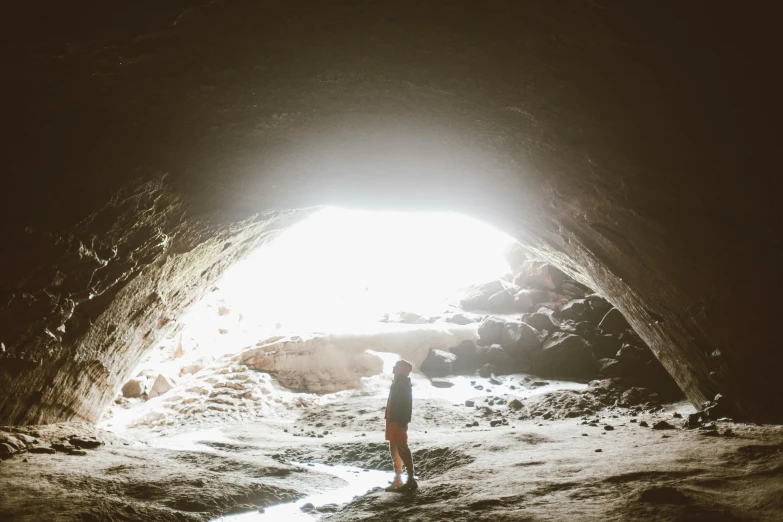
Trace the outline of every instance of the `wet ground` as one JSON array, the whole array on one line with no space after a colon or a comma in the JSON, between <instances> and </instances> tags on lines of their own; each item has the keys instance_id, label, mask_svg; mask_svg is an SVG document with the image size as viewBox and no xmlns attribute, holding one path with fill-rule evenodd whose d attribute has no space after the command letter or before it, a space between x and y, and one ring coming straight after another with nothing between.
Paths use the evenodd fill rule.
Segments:
<instances>
[{"instance_id":1,"label":"wet ground","mask_svg":"<svg viewBox=\"0 0 783 522\"><path fill-rule=\"evenodd\" d=\"M520 392L523 404L544 404L553 409L560 403L546 399L563 393L580 395L580 391L562 391L529 396L548 386L522 376L505 376L500 386L481 378L455 379L454 396L418 377L414 380L414 417L409 436L421 484L416 494L393 494L377 489L391 480L391 463L383 437L384 376L376 376L363 391L340 392L317 403L297 405L278 419L231 422L191 431L185 424L178 433L163 435L139 429L118 435L76 424L25 430L44 444L85 430L104 442L99 448L85 450L86 455L21 453L0 463L0 519L13 521L164 520L207 521L230 515L244 515L226 520L471 520L569 520L576 516L588 520L780 520L783 513L783 431L781 427L718 422L715 430L651 429L659 419L678 427L682 420L675 416L694 410L686 403L665 406L662 411L633 413L626 409L604 409L588 416L561 419L537 417L519 420L499 391ZM467 394L474 394L472 407L461 402ZM470 379L485 388L478 391L470 385Z\"/></svg>"}]
</instances>

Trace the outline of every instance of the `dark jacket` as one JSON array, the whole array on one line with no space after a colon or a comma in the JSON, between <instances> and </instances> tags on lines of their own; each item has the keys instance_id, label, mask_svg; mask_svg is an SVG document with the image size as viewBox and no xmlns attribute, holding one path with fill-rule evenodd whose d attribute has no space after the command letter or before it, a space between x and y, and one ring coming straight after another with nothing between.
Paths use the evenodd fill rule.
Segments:
<instances>
[{"instance_id":1,"label":"dark jacket","mask_svg":"<svg viewBox=\"0 0 783 522\"><path fill-rule=\"evenodd\" d=\"M406 376L397 376L392 384L389 395L388 406L390 409L389 420L403 426L407 425L411 421L412 407L412 391L410 378Z\"/></svg>"}]
</instances>

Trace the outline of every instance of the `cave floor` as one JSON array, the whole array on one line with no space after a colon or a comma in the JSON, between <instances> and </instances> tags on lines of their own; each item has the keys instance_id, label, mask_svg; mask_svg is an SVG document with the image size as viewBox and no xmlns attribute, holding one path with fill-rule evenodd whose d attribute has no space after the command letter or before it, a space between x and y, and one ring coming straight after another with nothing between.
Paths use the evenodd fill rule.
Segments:
<instances>
[{"instance_id":1,"label":"cave floor","mask_svg":"<svg viewBox=\"0 0 783 522\"><path fill-rule=\"evenodd\" d=\"M685 404L668 405L664 411L632 417L619 411L600 411L597 426L584 425L582 419L514 421L492 428L478 410L432 398L416 401L410 437L421 488L410 495L373 490L330 513L314 513L324 521L383 520L455 521L584 520L783 520L783 428L720 421L714 435L697 430L653 430L639 425L665 419L678 424L672 412L691 408ZM81 424L64 424L37 428L36 435L45 440L86 432L99 436L105 444L82 455L22 453L0 463L0 521L64 520L71 521L125 520L206 521L227 513L239 513L337 488L344 483L337 477L289 464L295 462L342 464L375 469L391 469L383 436L383 400L359 394L319 406L302 407L298 419L234 424L146 441L130 440ZM467 428L465 424L479 418L479 426Z\"/></svg>"}]
</instances>

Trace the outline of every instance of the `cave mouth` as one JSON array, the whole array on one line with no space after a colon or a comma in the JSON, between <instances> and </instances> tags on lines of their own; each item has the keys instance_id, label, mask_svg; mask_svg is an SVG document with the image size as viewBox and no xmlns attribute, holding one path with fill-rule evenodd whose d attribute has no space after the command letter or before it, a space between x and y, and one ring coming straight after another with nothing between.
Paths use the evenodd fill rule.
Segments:
<instances>
[{"instance_id":1,"label":"cave mouth","mask_svg":"<svg viewBox=\"0 0 783 522\"><path fill-rule=\"evenodd\" d=\"M162 340L146 352L102 419L101 426L120 432L131 428L166 435L210 425L263 418L290 421L297 407L327 405L345 392L382 399L390 384L392 364L402 356L413 363L417 398L472 405L481 402L506 406L508 415L550 418L592 414L607 401L654 409L664 400L680 398L680 391L645 344L616 309L594 291L572 279L508 235L484 223L457 213L372 211L328 207L315 210L230 267L203 298L170 324ZM588 381L615 377L602 397L580 400L577 395L588 390ZM522 401L533 397L541 402L522 411ZM190 439L174 438L168 443L181 444ZM493 421L509 422L503 415Z\"/></svg>"}]
</instances>

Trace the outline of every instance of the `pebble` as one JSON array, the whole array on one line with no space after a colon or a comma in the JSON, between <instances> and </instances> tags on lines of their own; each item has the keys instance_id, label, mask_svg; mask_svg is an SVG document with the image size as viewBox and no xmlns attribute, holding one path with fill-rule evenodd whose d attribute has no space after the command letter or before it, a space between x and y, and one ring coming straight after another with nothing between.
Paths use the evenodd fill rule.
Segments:
<instances>
[{"instance_id":1,"label":"pebble","mask_svg":"<svg viewBox=\"0 0 783 522\"><path fill-rule=\"evenodd\" d=\"M607 431L613 431L615 428L613 426L609 425L606 425L602 428Z\"/></svg>"}]
</instances>

